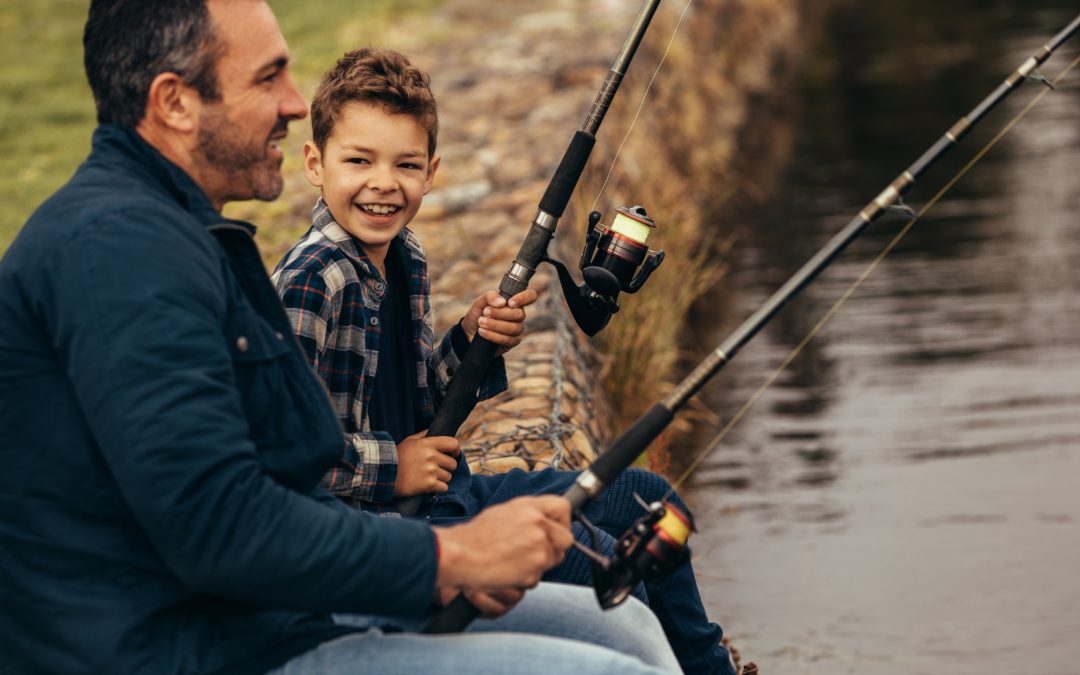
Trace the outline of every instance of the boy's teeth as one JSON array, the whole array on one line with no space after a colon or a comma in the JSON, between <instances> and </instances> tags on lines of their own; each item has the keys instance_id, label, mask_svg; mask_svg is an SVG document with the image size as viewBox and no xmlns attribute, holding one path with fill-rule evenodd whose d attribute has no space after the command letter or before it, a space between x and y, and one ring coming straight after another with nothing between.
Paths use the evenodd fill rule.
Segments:
<instances>
[{"instance_id":1,"label":"boy's teeth","mask_svg":"<svg viewBox=\"0 0 1080 675\"><path fill-rule=\"evenodd\" d=\"M387 215L396 212L399 208L395 206L372 204L361 205L362 209L377 215Z\"/></svg>"}]
</instances>

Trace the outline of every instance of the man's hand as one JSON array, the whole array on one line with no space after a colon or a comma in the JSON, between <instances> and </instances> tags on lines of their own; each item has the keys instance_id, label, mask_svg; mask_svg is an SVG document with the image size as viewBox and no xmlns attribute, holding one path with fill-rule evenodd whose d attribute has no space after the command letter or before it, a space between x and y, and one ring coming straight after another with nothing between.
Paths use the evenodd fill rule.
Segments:
<instances>
[{"instance_id":1,"label":"man's hand","mask_svg":"<svg viewBox=\"0 0 1080 675\"><path fill-rule=\"evenodd\" d=\"M434 528L440 550L439 567L436 585L441 599L445 602L461 590L486 614L497 615L510 610L521 598L525 589L535 587L544 572L561 562L573 539L570 527L570 504L558 495L517 498L482 511L476 518L461 525Z\"/></svg>"},{"instance_id":2,"label":"man's hand","mask_svg":"<svg viewBox=\"0 0 1080 675\"><path fill-rule=\"evenodd\" d=\"M538 296L535 290L527 289L506 300L496 290L491 290L478 297L462 319L461 325L470 342L476 334L499 346L496 354L502 354L516 346L521 342L524 331L525 307L535 302Z\"/></svg>"},{"instance_id":3,"label":"man's hand","mask_svg":"<svg viewBox=\"0 0 1080 675\"><path fill-rule=\"evenodd\" d=\"M452 587L438 588L439 601L441 605L446 606L463 591L473 605L479 609L483 617L490 618L495 618L508 612L523 598L525 593L524 589L510 588L494 591L473 591Z\"/></svg>"},{"instance_id":4,"label":"man's hand","mask_svg":"<svg viewBox=\"0 0 1080 675\"><path fill-rule=\"evenodd\" d=\"M456 438L447 436L425 436L428 431L424 430L406 438L397 446L398 464L394 495L401 497L431 493L441 494L447 492L449 482L457 464L456 458L460 455L460 444Z\"/></svg>"}]
</instances>

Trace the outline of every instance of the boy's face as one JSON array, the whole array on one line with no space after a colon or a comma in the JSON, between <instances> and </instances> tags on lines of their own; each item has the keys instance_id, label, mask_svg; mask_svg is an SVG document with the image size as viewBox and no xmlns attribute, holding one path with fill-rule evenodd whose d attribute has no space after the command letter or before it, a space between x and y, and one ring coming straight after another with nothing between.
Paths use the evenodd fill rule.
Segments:
<instances>
[{"instance_id":1,"label":"boy's face","mask_svg":"<svg viewBox=\"0 0 1080 675\"><path fill-rule=\"evenodd\" d=\"M428 134L413 116L405 114L388 115L381 106L352 101L343 107L322 153L310 140L304 147L306 176L311 184L321 189L322 195L337 223L360 242L365 252L380 267L392 240L415 216L425 195L431 188L432 180L439 163L439 157L428 158Z\"/></svg>"}]
</instances>

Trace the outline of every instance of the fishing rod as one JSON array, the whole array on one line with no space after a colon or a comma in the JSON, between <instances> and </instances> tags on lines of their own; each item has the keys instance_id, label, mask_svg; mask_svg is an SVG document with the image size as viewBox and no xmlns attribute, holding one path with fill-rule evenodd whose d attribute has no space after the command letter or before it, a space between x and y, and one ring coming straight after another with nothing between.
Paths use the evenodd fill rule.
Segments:
<instances>
[{"instance_id":1,"label":"fishing rod","mask_svg":"<svg viewBox=\"0 0 1080 675\"><path fill-rule=\"evenodd\" d=\"M614 441L563 495L571 504L575 518L582 522L581 510L635 460L673 419L675 414L710 380L793 298L808 285L853 241L882 214L892 211L917 216L902 200L902 196L940 159L963 138L994 108L1028 79L1039 81L1052 89L1054 85L1037 71L1054 52L1080 29L1080 19L1078 15L948 131L869 203L837 234L712 352L663 400L655 404ZM607 607L623 601L640 576L659 573L686 555L686 542L692 528L685 516L667 503L648 504L646 515L627 531L617 544L613 558L604 562L597 561L594 568L603 583L596 590L601 604ZM448 633L461 631L480 613L464 596L459 596L424 628L424 633Z\"/></svg>"},{"instance_id":2,"label":"fishing rod","mask_svg":"<svg viewBox=\"0 0 1080 675\"><path fill-rule=\"evenodd\" d=\"M590 337L599 332L619 309L619 292L636 293L664 259L664 251L651 251L646 241L656 225L641 206L618 208L611 226L600 224L601 214L595 210L589 214L586 241L579 265L584 282L578 285L564 263L548 256L547 250L557 225L576 187L596 141L596 134L661 1L646 0L639 11L619 53L580 128L576 131L546 189L525 240L499 286L500 295L507 299L526 289L540 264L546 262L555 267L566 302L578 326ZM495 357L498 345L476 334L473 338L428 428L428 436L454 436L477 403L477 393ZM397 500L397 510L407 516L415 514L424 497L416 496Z\"/></svg>"}]
</instances>

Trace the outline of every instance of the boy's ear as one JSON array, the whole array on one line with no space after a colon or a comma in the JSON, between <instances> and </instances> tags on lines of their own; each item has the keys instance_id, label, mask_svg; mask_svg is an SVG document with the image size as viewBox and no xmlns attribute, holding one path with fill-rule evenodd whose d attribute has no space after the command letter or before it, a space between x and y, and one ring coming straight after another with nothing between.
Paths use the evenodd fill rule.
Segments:
<instances>
[{"instance_id":1,"label":"boy's ear","mask_svg":"<svg viewBox=\"0 0 1080 675\"><path fill-rule=\"evenodd\" d=\"M149 87L144 119L155 125L183 133L189 133L197 130L199 115L201 110L202 100L197 91L185 83L177 73L165 72L156 76Z\"/></svg>"},{"instance_id":2,"label":"boy's ear","mask_svg":"<svg viewBox=\"0 0 1080 675\"><path fill-rule=\"evenodd\" d=\"M303 146L304 166L305 175L307 179L312 186L320 188L323 186L322 165L321 153L313 140L307 140Z\"/></svg>"},{"instance_id":3,"label":"boy's ear","mask_svg":"<svg viewBox=\"0 0 1080 675\"><path fill-rule=\"evenodd\" d=\"M435 155L429 163L428 173L425 181L423 194L427 195L431 188L433 183L433 178L440 164L441 159L441 155Z\"/></svg>"}]
</instances>

